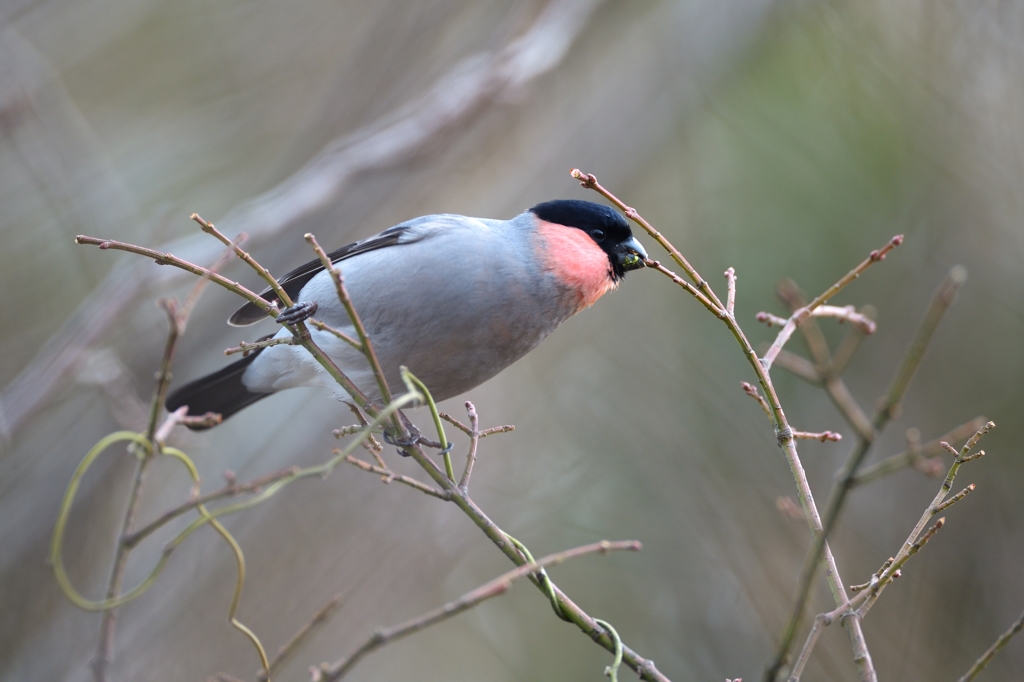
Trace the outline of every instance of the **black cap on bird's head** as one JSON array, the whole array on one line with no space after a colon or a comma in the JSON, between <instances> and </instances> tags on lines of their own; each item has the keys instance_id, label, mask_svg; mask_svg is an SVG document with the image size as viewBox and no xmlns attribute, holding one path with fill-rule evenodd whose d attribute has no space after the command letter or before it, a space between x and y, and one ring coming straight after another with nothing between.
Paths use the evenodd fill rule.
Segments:
<instances>
[{"instance_id":1,"label":"black cap on bird's head","mask_svg":"<svg viewBox=\"0 0 1024 682\"><path fill-rule=\"evenodd\" d=\"M626 271L642 268L648 255L641 244L635 239L625 218L617 211L607 206L580 200L553 200L536 205L529 210L541 220L582 230L592 238L608 256L616 279L623 277Z\"/></svg>"}]
</instances>

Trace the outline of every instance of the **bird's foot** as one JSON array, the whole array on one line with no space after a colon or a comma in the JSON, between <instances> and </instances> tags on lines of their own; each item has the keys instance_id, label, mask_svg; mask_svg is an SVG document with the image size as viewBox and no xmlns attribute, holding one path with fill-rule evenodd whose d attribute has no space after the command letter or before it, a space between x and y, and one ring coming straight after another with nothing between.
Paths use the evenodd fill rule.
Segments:
<instances>
[{"instance_id":1,"label":"bird's foot","mask_svg":"<svg viewBox=\"0 0 1024 682\"><path fill-rule=\"evenodd\" d=\"M391 429L385 429L382 434L383 438L387 444L396 446L398 453L403 456L410 456L404 449L415 445L421 445L440 450L439 454L447 454L454 448L454 442L449 443L446 448L439 442L431 440L423 436L417 428L410 422L404 420L404 425L407 430L407 434L395 435Z\"/></svg>"},{"instance_id":2,"label":"bird's foot","mask_svg":"<svg viewBox=\"0 0 1024 682\"><path fill-rule=\"evenodd\" d=\"M276 321L283 325L292 325L307 320L315 314L318 308L317 302L313 301L311 302L302 302L285 309L278 314Z\"/></svg>"},{"instance_id":3,"label":"bird's foot","mask_svg":"<svg viewBox=\"0 0 1024 682\"><path fill-rule=\"evenodd\" d=\"M397 433L393 430L389 428L385 428L382 434L384 441L389 444L397 447L397 451L401 456L408 457L409 453L404 449L419 444L424 440L418 429L405 419L405 433Z\"/></svg>"}]
</instances>

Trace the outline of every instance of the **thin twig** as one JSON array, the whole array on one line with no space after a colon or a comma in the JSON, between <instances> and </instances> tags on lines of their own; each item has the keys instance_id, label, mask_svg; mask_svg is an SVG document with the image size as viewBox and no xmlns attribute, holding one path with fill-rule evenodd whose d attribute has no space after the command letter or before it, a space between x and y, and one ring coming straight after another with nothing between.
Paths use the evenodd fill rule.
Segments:
<instances>
[{"instance_id":1,"label":"thin twig","mask_svg":"<svg viewBox=\"0 0 1024 682\"><path fill-rule=\"evenodd\" d=\"M874 321L857 311L853 305L843 307L823 305L817 308L810 311L809 315L813 317L829 317L836 318L841 321L849 321L860 329L866 334L873 334L876 330L876 325ZM755 316L757 320L764 323L769 327L777 326L784 327L790 320L762 311Z\"/></svg>"},{"instance_id":2,"label":"thin twig","mask_svg":"<svg viewBox=\"0 0 1024 682\"><path fill-rule=\"evenodd\" d=\"M959 440L967 436L961 431L975 432L985 421L984 417L978 417L946 434L939 439L934 440L920 447L916 453L910 450L889 457L861 470L853 479L852 483L854 487L866 484L907 467L914 466L916 462L920 462L934 458L944 451L939 442L947 440Z\"/></svg>"},{"instance_id":3,"label":"thin twig","mask_svg":"<svg viewBox=\"0 0 1024 682\"><path fill-rule=\"evenodd\" d=\"M465 405L470 423L470 445L464 470L459 483L459 487L464 493L468 492L469 481L476 458L477 449L480 437L479 426L479 419L475 407L472 402L466 400Z\"/></svg>"},{"instance_id":4,"label":"thin twig","mask_svg":"<svg viewBox=\"0 0 1024 682\"><path fill-rule=\"evenodd\" d=\"M726 309L730 315L735 315L736 285L737 279L734 267L729 267L724 273L727 280L727 298Z\"/></svg>"},{"instance_id":5,"label":"thin twig","mask_svg":"<svg viewBox=\"0 0 1024 682\"><path fill-rule=\"evenodd\" d=\"M644 261L646 267L657 270L668 277L675 283L680 286L694 297L711 312L718 317L723 317L727 313L696 287L680 277L657 261L648 259Z\"/></svg>"},{"instance_id":6,"label":"thin twig","mask_svg":"<svg viewBox=\"0 0 1024 682\"><path fill-rule=\"evenodd\" d=\"M795 329L819 307L857 278L871 265L884 259L889 251L902 243L904 235L896 235L891 239L880 249L872 251L867 258L803 308L797 311L789 318L771 346L761 360L769 369L778 353L788 341Z\"/></svg>"},{"instance_id":7,"label":"thin twig","mask_svg":"<svg viewBox=\"0 0 1024 682\"><path fill-rule=\"evenodd\" d=\"M972 666L957 682L969 682L975 678L988 664L992 659L1013 637L1024 629L1024 612L1004 633L999 636L993 644Z\"/></svg>"},{"instance_id":8,"label":"thin twig","mask_svg":"<svg viewBox=\"0 0 1024 682\"><path fill-rule=\"evenodd\" d=\"M773 419L772 411L766 400L760 395L760 393L756 387L745 381L741 383L741 387L747 395L753 398L758 402L769 419L769 421Z\"/></svg>"},{"instance_id":9,"label":"thin twig","mask_svg":"<svg viewBox=\"0 0 1024 682\"><path fill-rule=\"evenodd\" d=\"M777 442L784 452L798 491L805 518L813 537L817 538L822 532L821 521L806 474L796 448L796 441L771 380L767 366L762 363L733 315L724 307L706 282L670 243L633 209L627 206L599 184L594 176L573 169L571 173L584 186L599 192L626 212L627 216L639 224L667 250L697 285L696 289L655 261L644 261L646 265L669 277L693 295L711 312L724 322L738 343L755 374L771 411ZM851 642L855 663L864 682L873 682L877 678L858 617L843 620ZM827 566L826 574L829 587L837 604L842 604L848 601L845 589L831 550L824 542L824 559Z\"/></svg>"},{"instance_id":10,"label":"thin twig","mask_svg":"<svg viewBox=\"0 0 1024 682\"><path fill-rule=\"evenodd\" d=\"M391 393L385 376L363 324L357 312L345 287L341 273L335 266L311 233L305 233L304 238L313 248L324 267L328 272L335 287L338 299L342 304L357 334L360 346L372 369L383 401L387 403L391 401ZM397 416L392 422L399 428L399 422Z\"/></svg>"},{"instance_id":11,"label":"thin twig","mask_svg":"<svg viewBox=\"0 0 1024 682\"><path fill-rule=\"evenodd\" d=\"M814 363L813 368L816 379L806 378L815 385L823 385L832 402L861 438L874 439L874 429L870 421L850 392L839 373L840 365L832 355L824 335L815 318L811 316L804 320L799 328L806 342ZM802 292L792 279L784 278L777 287L777 293L790 309L792 315L807 305ZM863 337L863 332L854 324L841 347L837 352L852 353ZM862 313L869 318L873 314L873 309L866 305ZM786 353L784 349L776 360L777 364ZM792 367L798 371L806 367ZM839 358L844 363L850 360Z\"/></svg>"},{"instance_id":12,"label":"thin twig","mask_svg":"<svg viewBox=\"0 0 1024 682\"><path fill-rule=\"evenodd\" d=\"M537 561L522 565L498 577L446 604L427 613L393 627L378 629L348 656L331 664L319 666L319 679L323 682L333 682L341 678L364 656L392 641L423 629L438 622L443 621L475 606L483 601L503 594L510 589L512 582L535 573L542 568L556 565L573 558L589 554L623 550L638 551L641 547L640 542L630 541L613 542L603 541L549 555Z\"/></svg>"},{"instance_id":13,"label":"thin twig","mask_svg":"<svg viewBox=\"0 0 1024 682\"><path fill-rule=\"evenodd\" d=\"M827 620L826 614L819 614L814 621L803 646L795 661L787 682L799 682L800 678L813 650L824 627L832 621Z\"/></svg>"},{"instance_id":14,"label":"thin twig","mask_svg":"<svg viewBox=\"0 0 1024 682\"><path fill-rule=\"evenodd\" d=\"M479 432L479 438L482 439L488 436L503 433L508 433L515 430L515 426L509 424L489 428ZM472 434L472 429L447 413L440 412L439 417L450 423L468 436Z\"/></svg>"},{"instance_id":15,"label":"thin twig","mask_svg":"<svg viewBox=\"0 0 1024 682\"><path fill-rule=\"evenodd\" d=\"M165 513L144 527L123 537L122 542L126 547L131 548L137 545L148 536L171 521L201 506L214 501L247 493L257 493L269 484L293 475L300 470L298 466L292 466L282 470L257 478L245 483L239 484L230 479L227 485L204 495L191 495L187 501Z\"/></svg>"},{"instance_id":16,"label":"thin twig","mask_svg":"<svg viewBox=\"0 0 1024 682\"><path fill-rule=\"evenodd\" d=\"M856 311L855 307L851 305L842 307L826 305L822 305L812 311L811 315L815 317L829 317L838 319L840 322L847 321L858 328L866 334L871 334L875 333L877 326L874 320Z\"/></svg>"},{"instance_id":17,"label":"thin twig","mask_svg":"<svg viewBox=\"0 0 1024 682\"><path fill-rule=\"evenodd\" d=\"M388 466L382 457L383 447L379 441L378 442L372 433L364 441L363 447L372 455L379 466L384 469L388 469ZM356 417L362 427L368 426L368 422L356 404L345 402L350 410ZM336 430L332 432L336 439L344 436L351 435L356 432L344 433L344 430Z\"/></svg>"},{"instance_id":18,"label":"thin twig","mask_svg":"<svg viewBox=\"0 0 1024 682\"><path fill-rule=\"evenodd\" d=\"M158 264L174 266L199 276L208 276L211 281L243 297L272 316L276 316L279 312L277 308L252 291L209 270L180 259L172 254L159 252L139 246L122 242L79 235L75 242L82 244L95 245L102 249L112 249L126 251L154 259ZM371 414L376 414L376 409L365 395L310 338L308 328L301 322L293 326L298 341L342 388L348 393L350 397Z\"/></svg>"},{"instance_id":19,"label":"thin twig","mask_svg":"<svg viewBox=\"0 0 1024 682\"><path fill-rule=\"evenodd\" d=\"M408 476L397 474L387 468L374 465L350 455L345 457L345 461L365 471L381 475L381 480L385 483L396 481L430 495L446 501L451 500L451 495L447 492L430 486Z\"/></svg>"},{"instance_id":20,"label":"thin twig","mask_svg":"<svg viewBox=\"0 0 1024 682\"><path fill-rule=\"evenodd\" d=\"M980 428L958 452L935 498L923 513L892 562L881 574L871 590L863 592L854 600L861 604L857 610L861 617L865 616L884 588L891 580L893 573L900 569L907 559L918 551L923 543L922 531L932 518L947 507L943 505L962 464L970 457L970 452L982 436L995 427L995 423L990 421ZM960 500L968 493L958 493ZM934 530L928 532L933 534Z\"/></svg>"},{"instance_id":21,"label":"thin twig","mask_svg":"<svg viewBox=\"0 0 1024 682\"><path fill-rule=\"evenodd\" d=\"M798 439L815 440L822 442L836 442L842 440L842 435L828 430L820 433L813 432L793 431L793 437Z\"/></svg>"},{"instance_id":22,"label":"thin twig","mask_svg":"<svg viewBox=\"0 0 1024 682\"><path fill-rule=\"evenodd\" d=\"M815 386L821 386L823 383L823 378L819 370L812 362L801 356L786 350L782 350L778 355L776 359L775 365L790 372L796 376Z\"/></svg>"},{"instance_id":23,"label":"thin twig","mask_svg":"<svg viewBox=\"0 0 1024 682\"><path fill-rule=\"evenodd\" d=\"M594 190L616 205L627 217L638 224L666 250L696 286L706 299L713 303L712 311L725 311L726 309L711 289L708 283L697 272L674 246L633 208L627 205L601 185L593 174L588 174L574 168L570 171L570 175L580 181L581 186Z\"/></svg>"},{"instance_id":24,"label":"thin twig","mask_svg":"<svg viewBox=\"0 0 1024 682\"><path fill-rule=\"evenodd\" d=\"M937 290L906 355L888 391L876 411L870 430L858 428L860 437L839 473L826 504L821 534L817 537L805 558L796 599L775 656L769 668L773 677L788 657L805 610L813 579L827 543L827 539L835 526L858 469L869 451L875 437L895 414L896 407L902 399L932 337L945 313L955 300L957 292L966 279L966 271L960 266L955 266ZM874 254L857 268L866 268L873 261ZM800 310L812 309L812 302ZM814 300L823 302L823 295ZM799 316L797 311L790 320ZM897 244L890 242L892 248Z\"/></svg>"},{"instance_id":25,"label":"thin twig","mask_svg":"<svg viewBox=\"0 0 1024 682\"><path fill-rule=\"evenodd\" d=\"M168 332L152 398L145 436L150 445L147 449L138 448L136 469L119 536L120 541L133 532L140 511L142 495L150 466L155 459L154 445L162 447L155 439L159 419L167 389L171 379L171 369L180 333L186 318L180 317L173 301L165 300L162 304L168 323ZM92 661L92 671L97 682L106 682L112 657L118 610L111 608L103 611L96 654ZM121 594L130 549L122 540L116 544L115 554L106 592L106 601L112 601ZM196 287L205 285L205 281L197 282Z\"/></svg>"},{"instance_id":26,"label":"thin twig","mask_svg":"<svg viewBox=\"0 0 1024 682\"><path fill-rule=\"evenodd\" d=\"M309 621L305 624L283 645L279 648L277 654L270 662L267 670L260 673L256 679L265 682L293 651L301 644L303 640L319 626L325 623L334 610L342 603L344 596L341 592L331 598L328 602L315 613Z\"/></svg>"},{"instance_id":27,"label":"thin twig","mask_svg":"<svg viewBox=\"0 0 1024 682\"><path fill-rule=\"evenodd\" d=\"M112 249L134 253L152 259L159 265L171 265L201 277L208 277L210 281L246 299L272 316L276 314L276 309L269 303L254 292L206 268L201 267L170 254L115 240L98 238L82 235L77 235L75 243L96 246L102 250Z\"/></svg>"},{"instance_id":28,"label":"thin twig","mask_svg":"<svg viewBox=\"0 0 1024 682\"><path fill-rule=\"evenodd\" d=\"M295 337L291 336L285 337L275 337L251 343L244 341L240 341L238 346L228 348L224 350L224 355L229 356L233 354L242 353L243 357L247 356L251 351L263 348L279 345L295 345Z\"/></svg>"},{"instance_id":29,"label":"thin twig","mask_svg":"<svg viewBox=\"0 0 1024 682\"><path fill-rule=\"evenodd\" d=\"M840 342L833 355L826 374L830 376L841 376L859 348L866 335L862 328L856 325L852 325L848 332ZM865 305L860 309L859 314L873 322L877 314L875 308L870 305Z\"/></svg>"},{"instance_id":30,"label":"thin twig","mask_svg":"<svg viewBox=\"0 0 1024 682\"><path fill-rule=\"evenodd\" d=\"M331 334L343 341L347 343L358 351L363 352L362 344L347 334L319 320L311 318L307 321L309 325L320 331L326 332Z\"/></svg>"},{"instance_id":31,"label":"thin twig","mask_svg":"<svg viewBox=\"0 0 1024 682\"><path fill-rule=\"evenodd\" d=\"M290 297L273 276L260 264L225 235L215 228L213 224L205 220L196 213L192 213L190 218L201 226L202 231L214 237L233 250L237 257L242 260L258 273L261 278L265 281L285 307L290 307L294 304Z\"/></svg>"}]
</instances>

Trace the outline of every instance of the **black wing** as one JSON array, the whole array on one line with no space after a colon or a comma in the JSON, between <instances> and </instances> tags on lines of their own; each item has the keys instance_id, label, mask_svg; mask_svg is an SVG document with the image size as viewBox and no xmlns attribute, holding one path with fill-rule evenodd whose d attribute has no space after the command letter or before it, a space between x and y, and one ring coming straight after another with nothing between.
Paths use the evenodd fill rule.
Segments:
<instances>
[{"instance_id":1,"label":"black wing","mask_svg":"<svg viewBox=\"0 0 1024 682\"><path fill-rule=\"evenodd\" d=\"M355 255L398 244L403 236L411 227L407 224L402 224L388 229L372 237L342 247L328 254L333 264ZM293 301L302 289L313 277L325 268L319 259L315 259L289 272L277 281ZM249 302L242 306L229 318L228 323L233 326L248 326L265 318L267 314L255 304ZM278 301L278 295L268 288L260 293L261 298L269 302Z\"/></svg>"}]
</instances>

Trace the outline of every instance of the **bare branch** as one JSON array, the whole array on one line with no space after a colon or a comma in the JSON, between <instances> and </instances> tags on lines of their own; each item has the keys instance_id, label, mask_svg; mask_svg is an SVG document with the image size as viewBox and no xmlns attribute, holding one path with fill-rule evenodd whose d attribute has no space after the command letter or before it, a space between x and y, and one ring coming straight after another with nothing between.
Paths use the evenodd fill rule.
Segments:
<instances>
[{"instance_id":1,"label":"bare branch","mask_svg":"<svg viewBox=\"0 0 1024 682\"><path fill-rule=\"evenodd\" d=\"M812 440L817 440L821 442L836 442L842 440L842 435L838 433L830 431L826 431L818 433L813 432L793 431L793 438Z\"/></svg>"},{"instance_id":2,"label":"bare branch","mask_svg":"<svg viewBox=\"0 0 1024 682\"><path fill-rule=\"evenodd\" d=\"M944 441L957 441L965 439L982 427L987 421L985 417L979 416L968 422L957 427L944 435L921 446L917 454L911 451L909 446L907 451L890 457L862 470L854 477L853 486L861 485L909 466L915 466L915 462L919 462L923 460L933 459L946 450L940 444ZM930 469L920 468L925 473L935 474Z\"/></svg>"},{"instance_id":3,"label":"bare branch","mask_svg":"<svg viewBox=\"0 0 1024 682\"><path fill-rule=\"evenodd\" d=\"M1004 633L1001 634L993 644L972 666L965 675L960 678L958 682L969 682L975 678L988 664L992 659L1013 637L1024 629L1024 612Z\"/></svg>"},{"instance_id":4,"label":"bare branch","mask_svg":"<svg viewBox=\"0 0 1024 682\"><path fill-rule=\"evenodd\" d=\"M225 349L223 354L229 356L233 354L242 353L243 357L247 356L251 351L263 348L279 345L296 345L293 335L284 337L275 337L251 343L244 341L240 341L238 346Z\"/></svg>"},{"instance_id":5,"label":"bare branch","mask_svg":"<svg viewBox=\"0 0 1024 682\"><path fill-rule=\"evenodd\" d=\"M271 676L280 665L302 642L310 634L319 626L325 623L333 611L343 602L343 593L337 593L322 607L316 612L308 622L301 627L291 639L279 648L277 653L268 666L267 670L259 672L258 679L262 681L269 680Z\"/></svg>"},{"instance_id":6,"label":"bare branch","mask_svg":"<svg viewBox=\"0 0 1024 682\"><path fill-rule=\"evenodd\" d=\"M451 500L451 495L446 491L434 488L408 476L396 474L391 470L387 468L373 465L350 455L345 457L345 461L365 471L381 475L381 480L386 484L392 481L397 481L408 486L430 495L446 501Z\"/></svg>"},{"instance_id":7,"label":"bare branch","mask_svg":"<svg viewBox=\"0 0 1024 682\"><path fill-rule=\"evenodd\" d=\"M735 315L736 285L737 278L734 268L730 267L724 273L727 280L727 297L726 310L731 315Z\"/></svg>"},{"instance_id":8,"label":"bare branch","mask_svg":"<svg viewBox=\"0 0 1024 682\"><path fill-rule=\"evenodd\" d=\"M769 369L776 357L798 326L818 308L862 274L871 265L884 259L889 251L902 243L903 235L896 235L882 248L871 252L868 257L843 277L803 308L795 312L788 320L769 349L761 359Z\"/></svg>"},{"instance_id":9,"label":"bare branch","mask_svg":"<svg viewBox=\"0 0 1024 682\"><path fill-rule=\"evenodd\" d=\"M613 542L603 541L549 555L537 561L524 564L498 577L446 604L423 615L393 627L379 629L350 654L332 664L319 666L319 679L323 682L334 682L346 674L364 656L392 641L413 633L465 611L488 599L498 596L507 592L513 582L534 573L543 568L559 564L570 559L589 554L623 550L638 551L641 547L640 542L630 541Z\"/></svg>"},{"instance_id":10,"label":"bare branch","mask_svg":"<svg viewBox=\"0 0 1024 682\"><path fill-rule=\"evenodd\" d=\"M772 411L766 400L760 395L758 388L747 382L741 382L741 386L745 393L756 400L760 405L770 420L773 419Z\"/></svg>"}]
</instances>

